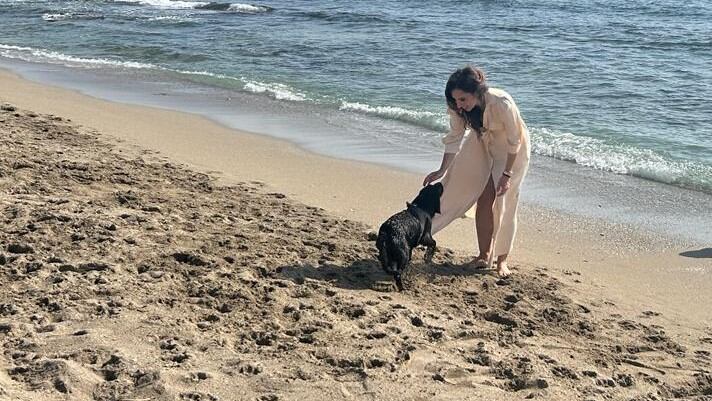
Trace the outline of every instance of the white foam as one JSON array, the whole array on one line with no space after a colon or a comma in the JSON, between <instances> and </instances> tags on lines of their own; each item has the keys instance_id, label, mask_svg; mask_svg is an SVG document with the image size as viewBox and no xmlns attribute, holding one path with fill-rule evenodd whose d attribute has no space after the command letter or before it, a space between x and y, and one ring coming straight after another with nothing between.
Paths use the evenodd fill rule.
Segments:
<instances>
[{"instance_id":1,"label":"white foam","mask_svg":"<svg viewBox=\"0 0 712 401\"><path fill-rule=\"evenodd\" d=\"M270 8L263 6L254 5L250 4L236 3L232 3L228 9L228 11L238 12L245 13L262 13L270 11Z\"/></svg>"},{"instance_id":2,"label":"white foam","mask_svg":"<svg viewBox=\"0 0 712 401\"><path fill-rule=\"evenodd\" d=\"M176 15L164 15L156 17L152 17L147 20L152 21L160 21L180 23L181 22L188 22L193 21L193 18L180 16Z\"/></svg>"},{"instance_id":3,"label":"white foam","mask_svg":"<svg viewBox=\"0 0 712 401\"><path fill-rule=\"evenodd\" d=\"M126 61L121 61L99 58L84 58L67 55L58 52L31 48L0 44L0 55L10 58L17 58L25 61L34 62L44 62L64 65L73 67L104 66L132 68L161 68L155 65L145 63Z\"/></svg>"},{"instance_id":4,"label":"white foam","mask_svg":"<svg viewBox=\"0 0 712 401\"><path fill-rule=\"evenodd\" d=\"M306 95L300 93L286 85L275 83L267 83L256 81L252 81L242 78L237 78L221 74L217 74L206 71L174 70L152 64L126 61L121 61L98 58L99 59L77 57L47 50L0 44L0 56L31 62L41 62L64 65L70 67L79 67L100 66L171 71L181 74L206 76L221 79L235 80L241 83L244 90L255 93L264 93L278 100L301 101L307 100Z\"/></svg>"},{"instance_id":5,"label":"white foam","mask_svg":"<svg viewBox=\"0 0 712 401\"><path fill-rule=\"evenodd\" d=\"M267 83L256 81L245 81L244 89L254 93L264 93L269 95L278 100L303 101L307 100L306 95L298 92L284 84L272 83Z\"/></svg>"},{"instance_id":6,"label":"white foam","mask_svg":"<svg viewBox=\"0 0 712 401\"><path fill-rule=\"evenodd\" d=\"M71 14L67 14L57 13L55 14L47 13L42 15L42 19L46 21L57 21L64 20L71 17Z\"/></svg>"},{"instance_id":7,"label":"white foam","mask_svg":"<svg viewBox=\"0 0 712 401\"><path fill-rule=\"evenodd\" d=\"M65 20L70 19L80 19L89 20L102 19L105 17L101 14L89 13L73 13L46 13L42 15L42 19L49 22L53 22Z\"/></svg>"},{"instance_id":8,"label":"white foam","mask_svg":"<svg viewBox=\"0 0 712 401\"><path fill-rule=\"evenodd\" d=\"M131 3L151 6L159 8L170 9L192 9L200 6L204 6L209 4L209 2L176 1L168 0L114 0L114 2L127 3Z\"/></svg>"},{"instance_id":9,"label":"white foam","mask_svg":"<svg viewBox=\"0 0 712 401\"><path fill-rule=\"evenodd\" d=\"M217 74L206 71L200 71L180 70L174 70L174 71L182 74L193 75L198 75L207 76L224 79L235 79L237 78L226 76L221 74Z\"/></svg>"},{"instance_id":10,"label":"white foam","mask_svg":"<svg viewBox=\"0 0 712 401\"><path fill-rule=\"evenodd\" d=\"M339 107L340 110L351 111L380 117L390 119L413 123L418 125L437 130L441 130L445 128L445 116L440 114L427 111L422 111L412 110L394 106L373 106L366 104L355 102L342 101Z\"/></svg>"},{"instance_id":11,"label":"white foam","mask_svg":"<svg viewBox=\"0 0 712 401\"><path fill-rule=\"evenodd\" d=\"M699 189L704 188L709 189L712 167L703 164L690 161L679 161L649 149L644 149L622 144L610 143L602 139L575 135L571 133L554 132L545 128L532 128L531 132L532 136L532 152L562 160L574 162L581 165L619 174L631 175L660 182Z\"/></svg>"},{"instance_id":12,"label":"white foam","mask_svg":"<svg viewBox=\"0 0 712 401\"><path fill-rule=\"evenodd\" d=\"M148 6L165 9L194 9L209 6L215 2L168 0L113 0L114 2L129 3ZM270 7L243 3L233 3L228 5L225 2L226 7L225 10L230 12L247 13L251 14L268 12L272 9Z\"/></svg>"}]
</instances>

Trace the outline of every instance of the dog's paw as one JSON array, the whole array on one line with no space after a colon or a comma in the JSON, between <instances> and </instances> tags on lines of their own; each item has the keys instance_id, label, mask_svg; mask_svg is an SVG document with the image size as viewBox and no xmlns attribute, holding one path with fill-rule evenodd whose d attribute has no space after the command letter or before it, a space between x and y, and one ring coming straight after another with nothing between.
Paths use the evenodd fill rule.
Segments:
<instances>
[{"instance_id":1,"label":"dog's paw","mask_svg":"<svg viewBox=\"0 0 712 401\"><path fill-rule=\"evenodd\" d=\"M396 287L399 292L403 291L404 289L402 278L403 277L399 274L395 276L395 283Z\"/></svg>"},{"instance_id":2,"label":"dog's paw","mask_svg":"<svg viewBox=\"0 0 712 401\"><path fill-rule=\"evenodd\" d=\"M426 251L424 255L424 261L427 263L431 263L436 250L436 248L434 247L429 247Z\"/></svg>"}]
</instances>

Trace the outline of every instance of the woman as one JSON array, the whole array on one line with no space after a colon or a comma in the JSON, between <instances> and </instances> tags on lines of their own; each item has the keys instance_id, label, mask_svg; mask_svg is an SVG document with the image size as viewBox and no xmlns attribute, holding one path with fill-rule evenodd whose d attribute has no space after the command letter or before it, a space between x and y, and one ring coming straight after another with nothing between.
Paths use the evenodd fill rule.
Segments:
<instances>
[{"instance_id":1,"label":"woman","mask_svg":"<svg viewBox=\"0 0 712 401\"><path fill-rule=\"evenodd\" d=\"M450 133L442 139L446 149L440 168L426 176L423 184L426 185L443 177L444 192L441 198L441 214L435 216L432 223L432 234L436 233L455 219L462 216L476 203L476 229L480 254L473 260L474 267L488 267L492 251L496 257L499 276L510 275L506 260L511 250L516 231L516 216L520 185L528 169L530 151L528 131L516 105L509 94L502 90L488 87L484 71L468 66L454 72L448 80L445 91L450 121ZM469 129L471 133L465 138L465 131Z\"/></svg>"}]
</instances>

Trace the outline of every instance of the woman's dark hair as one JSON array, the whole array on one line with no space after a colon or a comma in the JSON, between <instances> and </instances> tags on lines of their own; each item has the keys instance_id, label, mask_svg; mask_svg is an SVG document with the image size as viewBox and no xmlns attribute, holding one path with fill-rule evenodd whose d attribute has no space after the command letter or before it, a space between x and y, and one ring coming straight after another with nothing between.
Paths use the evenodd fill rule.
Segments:
<instances>
[{"instance_id":1,"label":"woman's dark hair","mask_svg":"<svg viewBox=\"0 0 712 401\"><path fill-rule=\"evenodd\" d=\"M465 67L457 70L451 74L447 82L445 90L445 95L448 107L463 117L467 125L481 135L483 128L483 115L485 108L485 94L488 89L486 82L486 75L481 69L470 66ZM468 112L458 110L455 100L451 93L456 89L458 89L478 97L480 104Z\"/></svg>"}]
</instances>

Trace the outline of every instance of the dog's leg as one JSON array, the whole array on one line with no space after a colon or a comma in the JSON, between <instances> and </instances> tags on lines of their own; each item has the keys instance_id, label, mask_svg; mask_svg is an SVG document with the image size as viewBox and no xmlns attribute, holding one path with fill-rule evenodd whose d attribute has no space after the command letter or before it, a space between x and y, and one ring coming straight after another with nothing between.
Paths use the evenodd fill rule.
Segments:
<instances>
[{"instance_id":1,"label":"dog's leg","mask_svg":"<svg viewBox=\"0 0 712 401\"><path fill-rule=\"evenodd\" d=\"M424 255L424 261L427 263L431 263L436 250L436 246L433 244L434 245L428 247Z\"/></svg>"},{"instance_id":2,"label":"dog's leg","mask_svg":"<svg viewBox=\"0 0 712 401\"><path fill-rule=\"evenodd\" d=\"M427 263L431 263L433 257L436 250L436 241L432 238L431 229L431 221L432 220L428 219L425 224L424 231L420 243L421 244L427 247L424 257L424 261Z\"/></svg>"},{"instance_id":3,"label":"dog's leg","mask_svg":"<svg viewBox=\"0 0 712 401\"><path fill-rule=\"evenodd\" d=\"M403 275L406 271L406 269L410 261L412 249L409 251L401 250L400 255L398 262L397 269L394 273L394 277L396 286L399 292L404 290L403 281Z\"/></svg>"},{"instance_id":4,"label":"dog's leg","mask_svg":"<svg viewBox=\"0 0 712 401\"><path fill-rule=\"evenodd\" d=\"M396 273L394 276L396 286L398 290L399 291L403 291L404 287L403 286L401 273Z\"/></svg>"}]
</instances>

